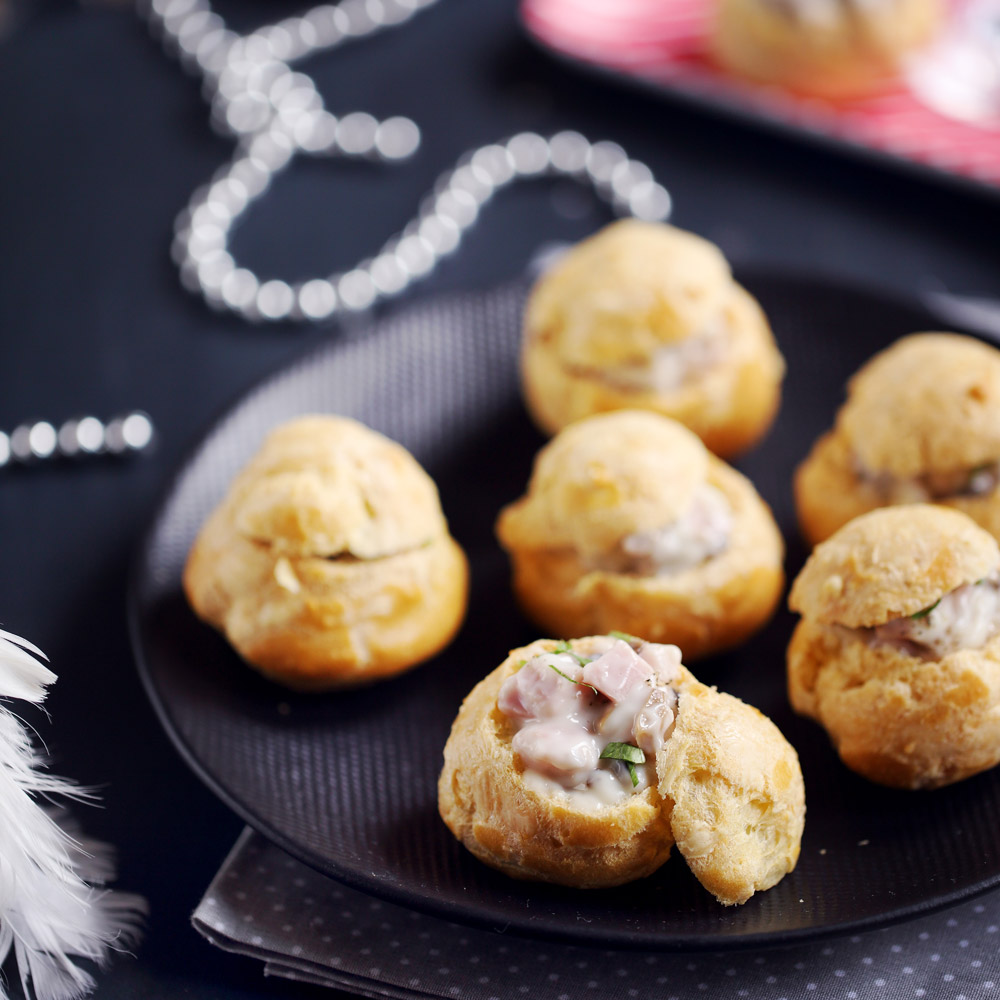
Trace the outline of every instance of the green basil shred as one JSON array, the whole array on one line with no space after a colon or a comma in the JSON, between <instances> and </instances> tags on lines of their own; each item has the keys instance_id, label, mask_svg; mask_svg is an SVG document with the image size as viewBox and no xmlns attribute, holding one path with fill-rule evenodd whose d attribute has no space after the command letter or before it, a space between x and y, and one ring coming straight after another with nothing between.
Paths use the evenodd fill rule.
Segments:
<instances>
[{"instance_id":1,"label":"green basil shred","mask_svg":"<svg viewBox=\"0 0 1000 1000\"><path fill-rule=\"evenodd\" d=\"M611 742L604 749L600 755L600 759L614 759L623 761L628 769L633 788L637 786L639 781L635 768L635 764L645 762L646 758L641 748L631 744L620 742Z\"/></svg>"},{"instance_id":2,"label":"green basil shred","mask_svg":"<svg viewBox=\"0 0 1000 1000\"><path fill-rule=\"evenodd\" d=\"M573 657L580 665L584 665L590 661L586 658L575 652L567 641L563 640L558 643L552 651L555 654L567 654Z\"/></svg>"},{"instance_id":3,"label":"green basil shred","mask_svg":"<svg viewBox=\"0 0 1000 1000\"><path fill-rule=\"evenodd\" d=\"M911 619L916 620L922 619L928 616L941 602L942 598L940 598L931 605L909 616Z\"/></svg>"},{"instance_id":4,"label":"green basil shred","mask_svg":"<svg viewBox=\"0 0 1000 1000\"><path fill-rule=\"evenodd\" d=\"M594 685L585 682L581 680L577 680L559 670L556 666L549 664L550 669L554 671L561 677L574 684L589 687L596 694L600 693Z\"/></svg>"},{"instance_id":5,"label":"green basil shred","mask_svg":"<svg viewBox=\"0 0 1000 1000\"><path fill-rule=\"evenodd\" d=\"M630 643L642 643L644 640L636 636L623 632L615 630L611 630L607 634L612 637Z\"/></svg>"}]
</instances>

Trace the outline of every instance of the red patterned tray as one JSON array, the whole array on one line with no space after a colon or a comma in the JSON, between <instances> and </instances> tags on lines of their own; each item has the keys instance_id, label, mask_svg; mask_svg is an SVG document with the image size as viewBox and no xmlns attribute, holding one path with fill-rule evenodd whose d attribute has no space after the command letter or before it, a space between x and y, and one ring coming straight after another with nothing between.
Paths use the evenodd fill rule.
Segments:
<instances>
[{"instance_id":1,"label":"red patterned tray","mask_svg":"<svg viewBox=\"0 0 1000 1000\"><path fill-rule=\"evenodd\" d=\"M899 163L922 166L947 176L963 178L996 193L1000 187L1000 0L953 0L948 25L933 47L913 59L889 89L862 99L829 103L796 95L772 86L757 85L733 78L712 64L705 54L713 0L522 0L521 15L527 30L545 46L575 60L618 73L725 110L739 112L859 150L887 155Z\"/></svg>"}]
</instances>

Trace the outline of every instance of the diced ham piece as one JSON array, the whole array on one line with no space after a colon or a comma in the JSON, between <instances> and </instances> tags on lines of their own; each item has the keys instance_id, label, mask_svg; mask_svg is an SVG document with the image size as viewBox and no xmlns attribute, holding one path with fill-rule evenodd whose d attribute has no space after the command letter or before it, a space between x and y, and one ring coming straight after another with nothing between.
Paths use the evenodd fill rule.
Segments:
<instances>
[{"instance_id":1,"label":"diced ham piece","mask_svg":"<svg viewBox=\"0 0 1000 1000\"><path fill-rule=\"evenodd\" d=\"M638 654L652 669L656 684L662 685L670 684L680 679L682 658L681 650L677 646L657 643L646 642L638 649Z\"/></svg>"},{"instance_id":2,"label":"diced ham piece","mask_svg":"<svg viewBox=\"0 0 1000 1000\"><path fill-rule=\"evenodd\" d=\"M524 766L573 784L584 782L597 766L601 750L597 739L577 724L561 720L552 720L525 727L515 734L512 743L512 748L521 758Z\"/></svg>"},{"instance_id":3,"label":"diced ham piece","mask_svg":"<svg viewBox=\"0 0 1000 1000\"><path fill-rule=\"evenodd\" d=\"M588 690L566 678L580 679L581 671L579 664L571 657L563 655L543 655L535 657L504 682L498 696L498 706L501 712L511 717L520 719L545 718L570 714L579 707L581 696ZM555 672L554 665L561 673Z\"/></svg>"},{"instance_id":4,"label":"diced ham piece","mask_svg":"<svg viewBox=\"0 0 1000 1000\"><path fill-rule=\"evenodd\" d=\"M630 645L619 639L609 650L596 659L585 665L583 672L583 682L591 685L613 702L623 701L637 684L644 682L653 672L651 665L639 657Z\"/></svg>"},{"instance_id":5,"label":"diced ham piece","mask_svg":"<svg viewBox=\"0 0 1000 1000\"><path fill-rule=\"evenodd\" d=\"M498 709L506 716L516 719L527 719L532 717L530 711L522 700L518 673L506 679L499 690L497 701Z\"/></svg>"}]
</instances>

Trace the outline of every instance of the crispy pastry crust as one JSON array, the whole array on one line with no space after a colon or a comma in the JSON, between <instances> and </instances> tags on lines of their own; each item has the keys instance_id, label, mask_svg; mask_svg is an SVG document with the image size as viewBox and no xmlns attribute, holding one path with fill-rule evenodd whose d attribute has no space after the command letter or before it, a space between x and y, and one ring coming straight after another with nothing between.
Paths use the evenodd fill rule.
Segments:
<instances>
[{"instance_id":1,"label":"crispy pastry crust","mask_svg":"<svg viewBox=\"0 0 1000 1000\"><path fill-rule=\"evenodd\" d=\"M784 5L768 0L720 0L711 41L712 55L723 68L761 82L777 84L802 93L829 98L845 98L861 95L887 85L896 73L903 56L928 41L941 23L943 12L941 0L898 0L876 4L840 4L840 16L829 22L818 23L791 16Z\"/></svg>"},{"instance_id":2,"label":"crispy pastry crust","mask_svg":"<svg viewBox=\"0 0 1000 1000\"><path fill-rule=\"evenodd\" d=\"M754 891L771 887L796 866L805 816L804 786L797 754L770 719L737 698L707 687L687 674L679 698L679 714L674 733L657 759L660 793L665 801L672 800L671 826L678 850L702 884L723 903L743 903Z\"/></svg>"},{"instance_id":3,"label":"crispy pastry crust","mask_svg":"<svg viewBox=\"0 0 1000 1000\"><path fill-rule=\"evenodd\" d=\"M868 361L848 382L848 399L838 415L837 426L867 469L901 478L974 467L1000 459L1000 351L976 339L949 333L922 333L904 337Z\"/></svg>"},{"instance_id":4,"label":"crispy pastry crust","mask_svg":"<svg viewBox=\"0 0 1000 1000\"><path fill-rule=\"evenodd\" d=\"M871 473L885 473L904 482L915 477L973 469L1000 460L1000 351L969 337L952 334L925 333L906 336L870 360L848 383L848 398L837 416L834 429L820 437L796 471L794 481L797 513L802 534L813 545L827 538L854 517L892 502L870 482L859 475L856 462L860 460ZM981 495L955 495L934 502L961 511L1000 539L1000 489Z\"/></svg>"},{"instance_id":5,"label":"crispy pastry crust","mask_svg":"<svg viewBox=\"0 0 1000 1000\"><path fill-rule=\"evenodd\" d=\"M411 667L433 655L451 640L465 612L468 570L463 552L448 533L433 482L404 448L347 418L311 417L289 422L272 432L203 526L188 557L182 582L191 606L202 619L221 630L244 659L267 676L296 689L315 690L363 684Z\"/></svg>"},{"instance_id":6,"label":"crispy pastry crust","mask_svg":"<svg viewBox=\"0 0 1000 1000\"><path fill-rule=\"evenodd\" d=\"M523 388L528 409L539 426L550 435L590 414L630 408L647 409L676 419L694 431L716 455L731 456L753 445L769 429L779 406L784 364L764 315L756 301L731 279L728 266L714 245L675 228L631 221L617 223L572 250L538 281L527 308L521 362ZM726 357L669 392L624 387L601 375L610 365L646 362L655 350L697 334L721 319L730 331Z\"/></svg>"},{"instance_id":7,"label":"crispy pastry crust","mask_svg":"<svg viewBox=\"0 0 1000 1000\"><path fill-rule=\"evenodd\" d=\"M814 622L853 628L874 626L919 612L962 584L972 583L990 574L1000 563L1000 549L993 538L962 513L934 505L916 504L878 509L854 519L815 549L790 589L789 607Z\"/></svg>"},{"instance_id":8,"label":"crispy pastry crust","mask_svg":"<svg viewBox=\"0 0 1000 1000\"><path fill-rule=\"evenodd\" d=\"M968 777L1000 763L1000 637L995 637L979 650L960 650L937 661L925 661L888 647L869 648L863 639L845 630L803 619L795 629L788 651L788 689L794 710L823 724L846 766L879 784L909 789L936 788Z\"/></svg>"},{"instance_id":9,"label":"crispy pastry crust","mask_svg":"<svg viewBox=\"0 0 1000 1000\"><path fill-rule=\"evenodd\" d=\"M724 904L743 903L755 892L770 887L795 866L805 813L803 784L796 754L774 725L753 708L701 684L685 669L679 685L678 717L673 734L655 760L658 783L618 804L586 811L573 807L567 797L541 795L526 786L520 761L509 744L515 730L495 706L499 688L521 662L556 645L552 640L541 640L516 650L469 694L461 708L445 748L444 765L438 786L441 817L459 840L480 860L514 877L547 881L586 889L617 885L651 874L667 860L674 840L701 882ZM574 641L574 648L586 654L593 637Z\"/></svg>"},{"instance_id":10,"label":"crispy pastry crust","mask_svg":"<svg viewBox=\"0 0 1000 1000\"><path fill-rule=\"evenodd\" d=\"M794 490L799 525L803 536L812 546L822 542L854 518L885 505L886 501L872 485L858 477L853 466L850 448L841 434L831 431L819 438L805 461L797 468L794 478ZM1000 540L1000 493L995 490L983 495L953 496L936 501L937 505L957 510L965 514L996 538Z\"/></svg>"},{"instance_id":11,"label":"crispy pastry crust","mask_svg":"<svg viewBox=\"0 0 1000 1000\"><path fill-rule=\"evenodd\" d=\"M726 300L731 276L729 265L716 245L692 233L670 226L629 219L613 223L569 250L536 282L526 308L526 328L553 341L563 361L572 365L596 366L644 360L655 348L677 342L704 328L715 319Z\"/></svg>"},{"instance_id":12,"label":"crispy pastry crust","mask_svg":"<svg viewBox=\"0 0 1000 1000\"><path fill-rule=\"evenodd\" d=\"M526 614L551 634L567 637L621 631L680 646L687 661L742 643L769 619L779 601L784 581L782 539L768 507L745 477L702 449L706 462L703 482L715 487L726 497L734 517L729 545L723 552L690 569L652 577L590 569L585 555L598 552L630 532L661 525L684 510L678 506L656 516L657 479L623 474L626 468L642 470L650 457L665 476L674 475L673 454L665 446L675 435L688 444L697 439L653 414L625 412L586 420L568 429L547 446L559 455L558 471L576 483L574 491L546 489L553 480L533 478L527 495L501 511L497 526L498 537L511 556L514 590ZM636 434L621 436L622 444L602 461L605 431L612 444L616 427L625 425ZM637 510L636 495L642 498L643 521L627 513L617 520L615 510ZM680 451L675 480L687 482L684 450ZM598 519L588 497L607 504L606 516ZM544 454L540 455L535 468L549 469ZM567 434L577 447L563 448ZM549 536L538 525L553 525Z\"/></svg>"},{"instance_id":13,"label":"crispy pastry crust","mask_svg":"<svg viewBox=\"0 0 1000 1000\"><path fill-rule=\"evenodd\" d=\"M536 455L528 495L506 509L501 516L504 534L520 546L554 548L572 547L585 554L605 552L630 533L655 529L681 516L689 507L698 488L705 483L711 457L697 437L680 424L643 411L621 411L580 420L557 435Z\"/></svg>"},{"instance_id":14,"label":"crispy pastry crust","mask_svg":"<svg viewBox=\"0 0 1000 1000\"><path fill-rule=\"evenodd\" d=\"M811 546L825 540L855 517L885 505L885 501L875 487L858 476L855 470L850 446L844 437L835 430L823 435L816 441L807 457L795 470L793 485L797 515L801 533Z\"/></svg>"}]
</instances>

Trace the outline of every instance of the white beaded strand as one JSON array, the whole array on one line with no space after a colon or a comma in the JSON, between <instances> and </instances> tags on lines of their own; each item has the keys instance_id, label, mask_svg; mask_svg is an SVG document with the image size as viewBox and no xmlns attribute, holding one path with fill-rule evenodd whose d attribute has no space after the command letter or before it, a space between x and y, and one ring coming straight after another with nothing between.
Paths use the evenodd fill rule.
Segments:
<instances>
[{"instance_id":1,"label":"white beaded strand","mask_svg":"<svg viewBox=\"0 0 1000 1000\"><path fill-rule=\"evenodd\" d=\"M293 61L402 23L438 0L344 0L338 5L323 5L241 37L230 31L206 0L151 0L140 7L153 29L187 69L201 75L214 127L238 140L235 156L205 185L198 188L176 220L172 252L185 288L200 294L212 308L227 310L251 322L324 321L338 314L361 311L405 291L414 282L430 274L442 258L458 250L463 235L496 192L514 181L545 176L568 177L587 184L617 213L651 221L664 221L671 213L671 198L644 163L630 159L619 145L606 141L592 143L575 131L563 131L549 138L529 131L466 153L422 202L418 216L371 257L347 271L292 284L277 278L263 279L236 263L228 247L233 224L268 190L273 177L287 167L297 155L362 158L388 163L406 160L420 145L420 129L410 118L394 117L380 121L364 111L335 116L327 110L311 76L291 69Z\"/></svg>"},{"instance_id":2,"label":"white beaded strand","mask_svg":"<svg viewBox=\"0 0 1000 1000\"><path fill-rule=\"evenodd\" d=\"M23 422L9 433L0 431L0 467L16 464L24 465L55 458L73 458L104 454L121 456L141 452L150 446L155 435L153 425L146 412L135 410L112 418L105 424L93 416L83 416L67 420L57 427L45 420Z\"/></svg>"}]
</instances>

